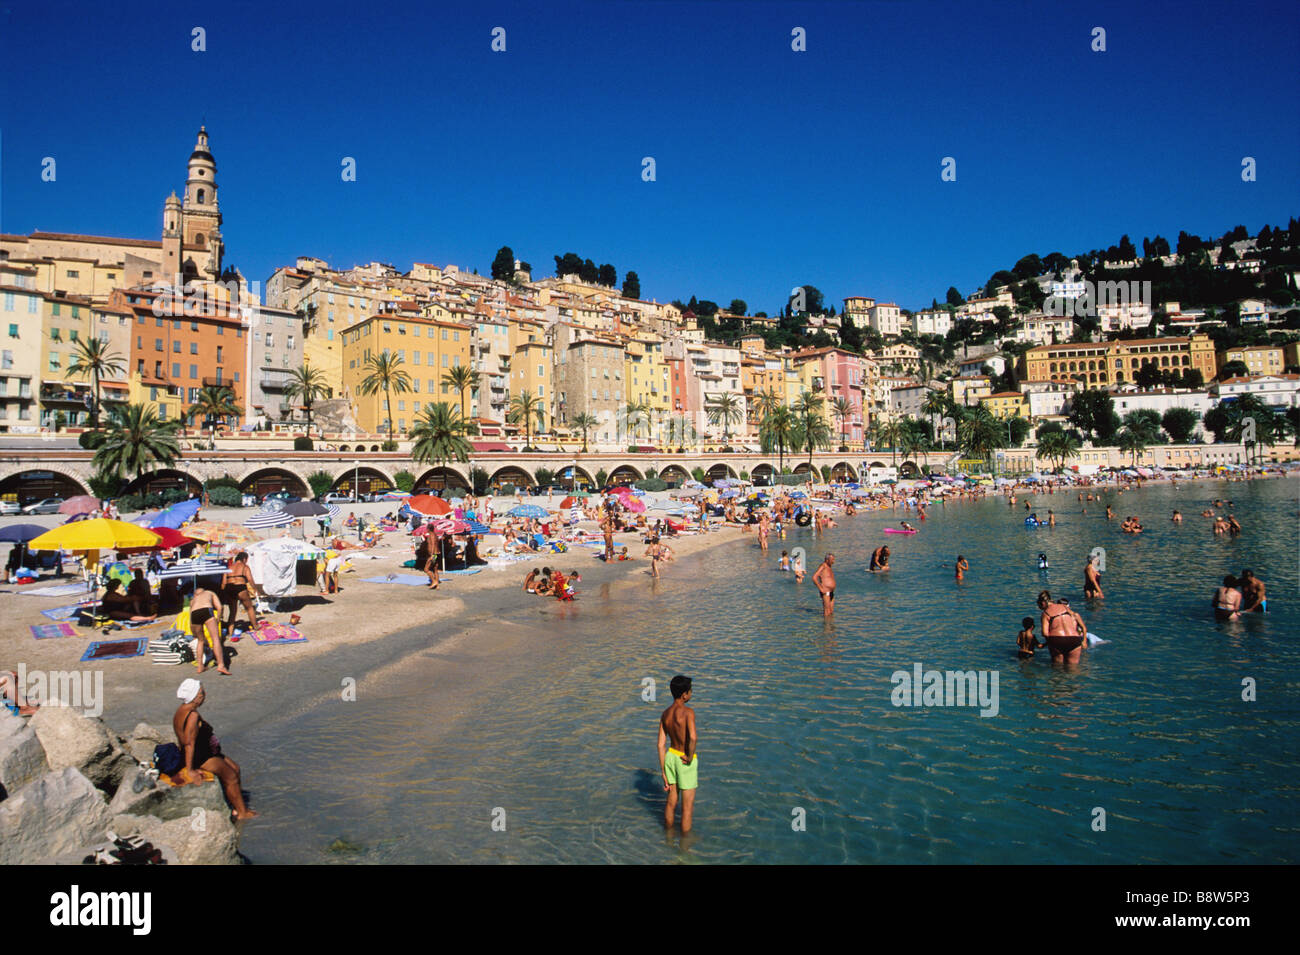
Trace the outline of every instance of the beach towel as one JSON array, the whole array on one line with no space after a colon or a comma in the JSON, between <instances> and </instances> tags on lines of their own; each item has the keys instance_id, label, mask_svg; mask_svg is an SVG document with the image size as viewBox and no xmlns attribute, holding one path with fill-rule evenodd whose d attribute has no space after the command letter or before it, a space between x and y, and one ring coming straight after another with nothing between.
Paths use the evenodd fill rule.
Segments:
<instances>
[{"instance_id":1,"label":"beach towel","mask_svg":"<svg viewBox=\"0 0 1300 955\"><path fill-rule=\"evenodd\" d=\"M90 643L80 659L81 662L126 658L144 655L147 642L145 638L130 638L132 639L95 641Z\"/></svg>"},{"instance_id":2,"label":"beach towel","mask_svg":"<svg viewBox=\"0 0 1300 955\"><path fill-rule=\"evenodd\" d=\"M386 584L397 584L409 586L428 586L429 582L428 576L404 574L393 574L393 575L364 578L363 582Z\"/></svg>"},{"instance_id":3,"label":"beach towel","mask_svg":"<svg viewBox=\"0 0 1300 955\"><path fill-rule=\"evenodd\" d=\"M284 624L272 624L250 632L257 645L296 643L306 642L307 638L294 628Z\"/></svg>"},{"instance_id":4,"label":"beach towel","mask_svg":"<svg viewBox=\"0 0 1300 955\"><path fill-rule=\"evenodd\" d=\"M69 596L89 593L89 586L83 582L69 584L53 585L35 588L26 588L15 592L30 596L54 597Z\"/></svg>"},{"instance_id":5,"label":"beach towel","mask_svg":"<svg viewBox=\"0 0 1300 955\"><path fill-rule=\"evenodd\" d=\"M74 636L77 632L75 627L70 622L45 625L33 625L29 628L36 639L44 639Z\"/></svg>"},{"instance_id":6,"label":"beach towel","mask_svg":"<svg viewBox=\"0 0 1300 955\"><path fill-rule=\"evenodd\" d=\"M89 605L87 604L77 604L64 607L42 610L41 614L52 620L59 621L71 620L77 616L79 611Z\"/></svg>"},{"instance_id":7,"label":"beach towel","mask_svg":"<svg viewBox=\"0 0 1300 955\"><path fill-rule=\"evenodd\" d=\"M440 576L457 575L471 575L479 573L483 569L480 565L475 567L450 570L440 571Z\"/></svg>"}]
</instances>

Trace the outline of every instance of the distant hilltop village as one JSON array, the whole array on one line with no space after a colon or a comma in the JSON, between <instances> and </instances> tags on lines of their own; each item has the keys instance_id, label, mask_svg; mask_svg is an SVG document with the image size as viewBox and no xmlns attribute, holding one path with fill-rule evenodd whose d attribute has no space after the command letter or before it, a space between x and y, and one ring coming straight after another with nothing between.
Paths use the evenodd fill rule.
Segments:
<instances>
[{"instance_id":1,"label":"distant hilltop village","mask_svg":"<svg viewBox=\"0 0 1300 955\"><path fill-rule=\"evenodd\" d=\"M163 419L185 418L205 387L227 388L241 412L218 424L233 429L301 429L310 404L318 429L333 433L406 434L432 405L445 402L470 421L472 434L509 440L547 435L553 447L577 439L595 451L642 446L759 446L764 415L810 391L823 394L836 445L862 449L898 419L931 419L942 398L960 407L986 406L998 419L1022 419L1029 427L1067 423L1077 394L1105 390L1126 410L1191 407L1203 414L1224 397L1252 394L1277 411L1300 407L1300 266L1295 221L1250 237L1241 226L1216 243L1183 233L1174 249L1162 238L1144 241L1141 256L1126 235L1117 247L1073 257L1028 255L968 298L951 288L944 302L914 312L861 294L847 297L838 311L811 285L800 287L777 315L753 314L737 299L728 310L708 301L661 303L641 299L635 272L618 288L614 268L556 256L562 274L540 279L503 247L488 277L450 265L413 264L407 273L377 262L345 269L305 256L271 274L263 295L226 261L214 155L203 127L189 156L183 194L165 198L158 239L128 239L50 232L0 236L0 289L7 332L0 371L0 432L35 432L88 426L93 385L85 370L88 343L118 360L106 365L98 383L104 404L148 404ZM366 385L380 355L399 371L384 390ZM320 387L313 401L301 400L304 370Z\"/></svg>"}]
</instances>

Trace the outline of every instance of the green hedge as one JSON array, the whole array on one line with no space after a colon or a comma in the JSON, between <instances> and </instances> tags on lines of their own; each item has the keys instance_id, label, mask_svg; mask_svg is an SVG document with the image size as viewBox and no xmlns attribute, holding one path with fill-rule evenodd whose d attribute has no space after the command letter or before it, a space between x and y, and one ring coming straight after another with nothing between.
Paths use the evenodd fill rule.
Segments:
<instances>
[{"instance_id":1,"label":"green hedge","mask_svg":"<svg viewBox=\"0 0 1300 955\"><path fill-rule=\"evenodd\" d=\"M634 486L639 489L647 491L662 491L668 489L668 484L663 480L656 478L649 478L634 482Z\"/></svg>"},{"instance_id":2,"label":"green hedge","mask_svg":"<svg viewBox=\"0 0 1300 955\"><path fill-rule=\"evenodd\" d=\"M313 450L313 443L311 437L298 437L294 439L294 451L309 451Z\"/></svg>"},{"instance_id":3,"label":"green hedge","mask_svg":"<svg viewBox=\"0 0 1300 955\"><path fill-rule=\"evenodd\" d=\"M214 506L227 507L237 507L242 505L242 494L237 487L233 488L224 485L209 489L208 493L210 504Z\"/></svg>"}]
</instances>

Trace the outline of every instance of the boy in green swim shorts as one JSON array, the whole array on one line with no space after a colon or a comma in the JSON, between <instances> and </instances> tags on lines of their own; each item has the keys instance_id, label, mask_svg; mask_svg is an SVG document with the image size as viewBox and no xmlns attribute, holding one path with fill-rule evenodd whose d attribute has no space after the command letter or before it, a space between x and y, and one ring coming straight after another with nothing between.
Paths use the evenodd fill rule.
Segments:
<instances>
[{"instance_id":1,"label":"boy in green swim shorts","mask_svg":"<svg viewBox=\"0 0 1300 955\"><path fill-rule=\"evenodd\" d=\"M672 830L674 824L679 790L682 802L682 833L689 832L692 826L694 797L698 784L698 759L696 753L697 737L694 711L687 705L692 695L692 680L679 674L669 682L674 703L661 714L657 744L662 777L667 797L665 812L666 829Z\"/></svg>"}]
</instances>

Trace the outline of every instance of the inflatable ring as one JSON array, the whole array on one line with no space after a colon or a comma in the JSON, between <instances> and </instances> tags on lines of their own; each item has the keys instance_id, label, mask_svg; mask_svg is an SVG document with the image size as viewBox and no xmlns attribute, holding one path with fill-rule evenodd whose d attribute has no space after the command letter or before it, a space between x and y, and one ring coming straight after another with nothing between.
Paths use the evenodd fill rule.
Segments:
<instances>
[{"instance_id":1,"label":"inflatable ring","mask_svg":"<svg viewBox=\"0 0 1300 955\"><path fill-rule=\"evenodd\" d=\"M800 514L794 519L797 526L805 527L810 525L812 522L812 516L806 512Z\"/></svg>"}]
</instances>

